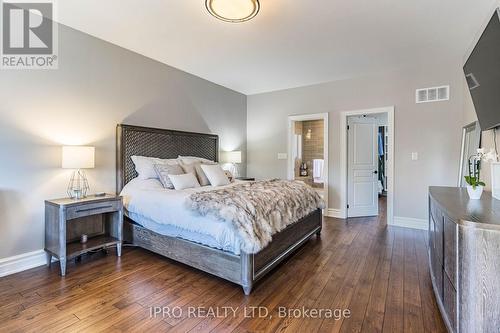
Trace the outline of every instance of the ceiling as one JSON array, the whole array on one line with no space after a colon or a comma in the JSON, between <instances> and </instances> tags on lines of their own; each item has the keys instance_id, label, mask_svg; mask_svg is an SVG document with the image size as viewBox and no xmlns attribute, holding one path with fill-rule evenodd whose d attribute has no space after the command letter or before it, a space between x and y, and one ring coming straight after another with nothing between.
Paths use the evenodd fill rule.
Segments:
<instances>
[{"instance_id":1,"label":"ceiling","mask_svg":"<svg viewBox=\"0 0 500 333\"><path fill-rule=\"evenodd\" d=\"M217 20L205 10L204 0L58 0L58 21L69 26L221 85L248 95L365 75L394 69L435 58L462 57L494 7L497 0L325 0L302 1L280 0L261 0L261 10L257 17L245 23L228 23Z\"/></svg>"}]
</instances>

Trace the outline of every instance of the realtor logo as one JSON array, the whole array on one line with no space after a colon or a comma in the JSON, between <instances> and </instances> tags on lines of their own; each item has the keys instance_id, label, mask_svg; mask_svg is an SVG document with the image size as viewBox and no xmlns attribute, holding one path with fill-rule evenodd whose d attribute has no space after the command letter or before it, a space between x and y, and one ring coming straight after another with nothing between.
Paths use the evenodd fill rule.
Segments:
<instances>
[{"instance_id":1,"label":"realtor logo","mask_svg":"<svg viewBox=\"0 0 500 333\"><path fill-rule=\"evenodd\" d=\"M2 43L1 67L4 69L57 69L57 41L56 26L53 21L54 17L54 4L49 0L35 2L36 0L25 2L21 0L13 1L4 0L1 3L2 14L1 12L2 23L1 28Z\"/></svg>"}]
</instances>

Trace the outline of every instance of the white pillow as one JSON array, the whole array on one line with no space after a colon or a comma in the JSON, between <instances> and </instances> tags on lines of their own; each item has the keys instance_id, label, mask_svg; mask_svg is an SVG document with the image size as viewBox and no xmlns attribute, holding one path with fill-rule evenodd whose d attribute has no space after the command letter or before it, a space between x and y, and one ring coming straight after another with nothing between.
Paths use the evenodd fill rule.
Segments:
<instances>
[{"instance_id":1,"label":"white pillow","mask_svg":"<svg viewBox=\"0 0 500 333\"><path fill-rule=\"evenodd\" d=\"M177 190L181 190L191 188L195 188L200 187L200 185L194 173L186 173L188 174L174 175L168 175L176 191Z\"/></svg>"},{"instance_id":2,"label":"white pillow","mask_svg":"<svg viewBox=\"0 0 500 333\"><path fill-rule=\"evenodd\" d=\"M209 181L212 186L219 186L226 185L230 184L230 180L229 180L221 166L216 164L214 165L201 164L201 167Z\"/></svg>"},{"instance_id":3,"label":"white pillow","mask_svg":"<svg viewBox=\"0 0 500 333\"><path fill-rule=\"evenodd\" d=\"M180 164L185 173L195 173L199 182L201 186L205 186L210 185L210 182L201 168L201 164L217 164L214 162L204 162L196 161L193 163L188 164L181 162Z\"/></svg>"},{"instance_id":4,"label":"white pillow","mask_svg":"<svg viewBox=\"0 0 500 333\"><path fill-rule=\"evenodd\" d=\"M183 169L180 165L156 164L155 163L154 167L160 181L164 187L165 188L170 189L174 189L174 185L172 183L170 179L170 175L178 175L183 174L185 173Z\"/></svg>"},{"instance_id":5,"label":"white pillow","mask_svg":"<svg viewBox=\"0 0 500 333\"><path fill-rule=\"evenodd\" d=\"M131 158L135 166L135 169L138 174L138 179L158 179L158 176L154 167L155 164L160 164L177 165L178 163L177 159L163 159L150 157L138 156L133 155Z\"/></svg>"},{"instance_id":6,"label":"white pillow","mask_svg":"<svg viewBox=\"0 0 500 333\"><path fill-rule=\"evenodd\" d=\"M215 163L214 161L199 157L191 156L183 156L179 155L178 158L181 162L185 164L189 164L197 162L210 163Z\"/></svg>"}]
</instances>

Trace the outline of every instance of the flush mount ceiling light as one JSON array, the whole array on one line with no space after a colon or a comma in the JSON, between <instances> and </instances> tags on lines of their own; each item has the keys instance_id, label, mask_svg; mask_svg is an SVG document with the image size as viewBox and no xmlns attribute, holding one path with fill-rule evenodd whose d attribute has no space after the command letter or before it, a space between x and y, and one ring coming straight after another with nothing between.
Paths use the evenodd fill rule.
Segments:
<instances>
[{"instance_id":1,"label":"flush mount ceiling light","mask_svg":"<svg viewBox=\"0 0 500 333\"><path fill-rule=\"evenodd\" d=\"M241 22L247 21L253 18L258 14L260 7L259 0L205 0L206 7L210 14L219 19L223 21L236 23Z\"/></svg>"}]
</instances>

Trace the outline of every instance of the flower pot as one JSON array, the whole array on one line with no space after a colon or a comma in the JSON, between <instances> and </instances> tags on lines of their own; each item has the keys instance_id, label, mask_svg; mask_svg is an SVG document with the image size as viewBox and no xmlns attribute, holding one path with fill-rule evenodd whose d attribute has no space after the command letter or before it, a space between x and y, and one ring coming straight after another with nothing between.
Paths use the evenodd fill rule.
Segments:
<instances>
[{"instance_id":1,"label":"flower pot","mask_svg":"<svg viewBox=\"0 0 500 333\"><path fill-rule=\"evenodd\" d=\"M472 186L468 185L467 186L467 191L470 199L473 200L478 200L481 198L484 188L483 186L476 186L475 190Z\"/></svg>"}]
</instances>

